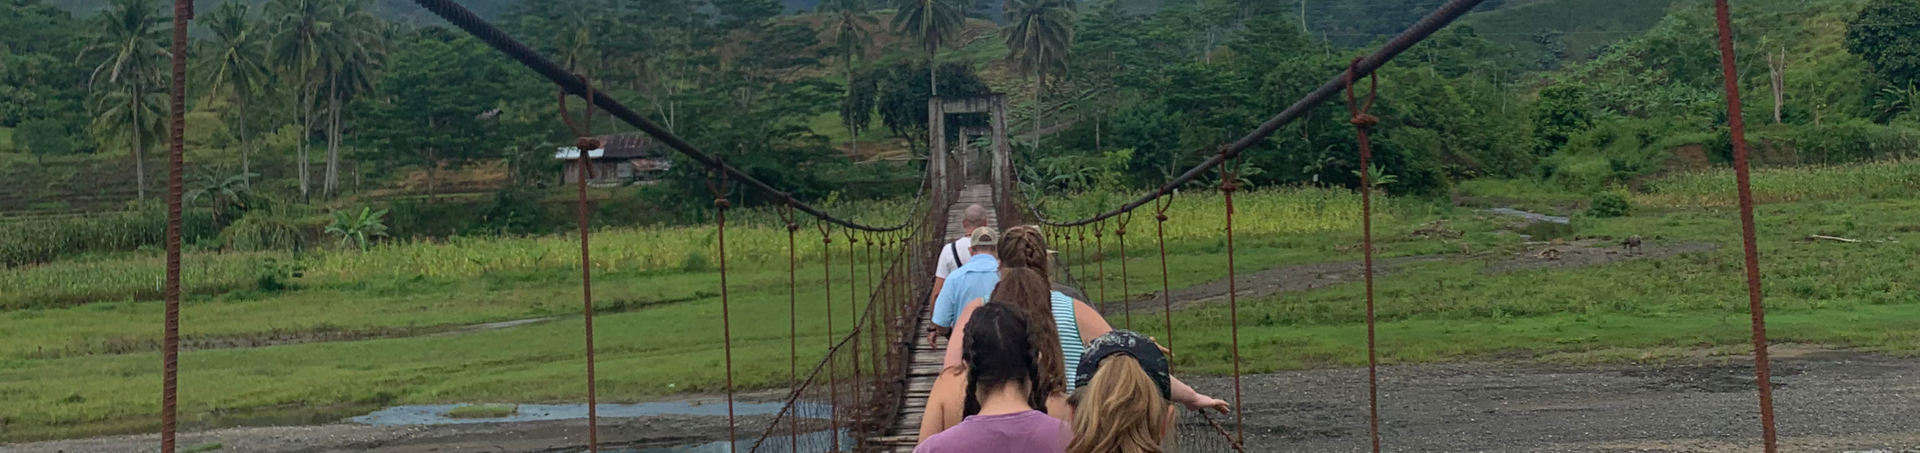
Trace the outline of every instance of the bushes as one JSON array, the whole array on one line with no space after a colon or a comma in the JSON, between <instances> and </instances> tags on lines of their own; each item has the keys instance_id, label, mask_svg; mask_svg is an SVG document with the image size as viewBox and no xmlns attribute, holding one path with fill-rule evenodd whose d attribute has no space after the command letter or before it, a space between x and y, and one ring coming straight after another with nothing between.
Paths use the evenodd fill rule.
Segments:
<instances>
[{"instance_id":1,"label":"bushes","mask_svg":"<svg viewBox=\"0 0 1920 453\"><path fill-rule=\"evenodd\" d=\"M1794 127L1779 136L1791 143L1800 164L1837 164L1891 157L1905 157L1911 155L1920 144L1920 131L1900 126L1883 126L1860 119L1818 125L1803 125Z\"/></svg>"},{"instance_id":2,"label":"bushes","mask_svg":"<svg viewBox=\"0 0 1920 453\"><path fill-rule=\"evenodd\" d=\"M1591 198L1587 214L1593 217L1604 218L1622 217L1628 215L1631 209L1627 194L1617 191L1604 191L1596 194Z\"/></svg>"},{"instance_id":3,"label":"bushes","mask_svg":"<svg viewBox=\"0 0 1920 453\"><path fill-rule=\"evenodd\" d=\"M165 211L158 209L145 209L114 214L0 221L0 268L51 262L59 257L91 252L127 251L149 246L157 247L164 244L167 218ZM217 233L208 211L189 211L183 215L183 243L192 243Z\"/></svg>"}]
</instances>

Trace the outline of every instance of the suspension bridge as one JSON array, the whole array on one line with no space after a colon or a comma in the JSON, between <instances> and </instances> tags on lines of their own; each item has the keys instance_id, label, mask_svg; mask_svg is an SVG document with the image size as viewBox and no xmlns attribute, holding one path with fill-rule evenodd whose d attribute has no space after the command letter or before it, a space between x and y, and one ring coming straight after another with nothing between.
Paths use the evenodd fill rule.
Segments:
<instances>
[{"instance_id":1,"label":"suspension bridge","mask_svg":"<svg viewBox=\"0 0 1920 453\"><path fill-rule=\"evenodd\" d=\"M1232 226L1237 157L1292 122L1344 93L1359 143L1361 168L1368 168L1368 131L1379 121L1366 112L1372 101L1369 77L1393 58L1478 6L1483 0L1452 0L1383 45L1238 140L1222 145L1215 155L1138 198L1097 215L1071 220L1047 218L1018 194L1001 108L1004 99L933 99L930 103L930 152L916 210L896 225L868 225L817 208L737 169L613 99L595 92L588 76L572 73L451 0L415 0L418 4L556 84L563 113L569 96L586 100L585 122L565 115L583 150L599 148L589 128L596 111L618 118L704 166L715 194L722 315L719 327L726 332L729 451L772 452L911 451L941 359L940 350L924 345L919 334L927 323L933 261L942 243L960 237L959 211L972 204L989 205L993 224L1004 227L1030 222L1045 225L1059 246L1078 240L1083 257L1088 234L1103 255L1103 237L1111 233L1126 254L1125 232L1132 212L1150 206L1157 227L1165 224L1174 189L1217 171L1224 200L1228 307L1233 318L1233 405L1243 413L1241 387ZM814 216L819 240L828 245L818 257L801 257L789 246L790 271L803 259L825 263L829 332L838 321L848 333L830 339L824 360L810 364L799 363L798 332L792 332L789 385L782 409L765 425L736 422L731 348L732 336L726 277L726 194L735 189L759 191L783 210L792 244L815 235L800 228L800 216ZM175 452L180 282L180 222L182 199L186 31L193 14L191 1L179 0L174 8L169 212L161 450ZM1766 452L1777 451L1744 130L1735 75L1727 0L1717 0L1719 39L1728 97L1756 354L1756 380ZM945 113L995 111L993 156L986 172L969 172L966 160L945 149ZM1238 412L1220 420L1198 415L1183 421L1177 434L1182 451L1245 451L1247 434ZM587 365L582 376L588 408L586 451L598 451L591 284L585 192L581 184L582 289ZM1374 342L1370 183L1362 176L1366 260L1369 416L1372 451L1381 451ZM845 269L848 286L833 289L837 269ZM1172 309L1161 310L1172 343ZM854 264L861 260L874 264L863 272ZM790 272L790 291L797 285L797 276ZM1171 297L1163 286L1160 303ZM1167 282L1163 250L1162 283Z\"/></svg>"}]
</instances>

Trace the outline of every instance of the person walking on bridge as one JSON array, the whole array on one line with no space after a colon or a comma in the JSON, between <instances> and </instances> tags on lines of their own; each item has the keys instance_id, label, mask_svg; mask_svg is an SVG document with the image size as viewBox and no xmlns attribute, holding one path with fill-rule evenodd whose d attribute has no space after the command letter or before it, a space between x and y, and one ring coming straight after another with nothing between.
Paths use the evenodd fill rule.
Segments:
<instances>
[{"instance_id":1,"label":"person walking on bridge","mask_svg":"<svg viewBox=\"0 0 1920 453\"><path fill-rule=\"evenodd\" d=\"M974 204L965 208L961 221L963 236L942 247L937 263L930 298L937 299L944 289L945 283L952 272L965 265L970 259L971 240L970 236L975 229L988 226L987 211L982 205ZM951 324L941 325L936 322L928 326L928 342L930 348L938 348L938 338L949 336Z\"/></svg>"},{"instance_id":2,"label":"person walking on bridge","mask_svg":"<svg viewBox=\"0 0 1920 453\"><path fill-rule=\"evenodd\" d=\"M1046 325L1045 319L1051 319L1056 334L1046 338L1056 347L1040 352L1042 368L1055 375L1042 378L1041 387L1064 394L1072 393L1078 376L1076 366L1087 349L1088 341L1111 332L1112 327L1101 314L1083 302L1052 289L1050 257L1044 235L1035 226L1023 225L1006 230L998 245L1002 276L992 294L991 304L1012 304L1023 308L1037 325ZM1224 413L1231 409L1227 402L1199 393L1174 377L1169 394L1172 400L1194 410L1213 409ZM958 320L953 327L953 342L962 342L966 336L965 329L974 310L981 306L980 301L972 301L963 306ZM951 367L962 363L961 352L949 347L943 361L943 367ZM1054 414L1064 420L1065 414Z\"/></svg>"},{"instance_id":3,"label":"person walking on bridge","mask_svg":"<svg viewBox=\"0 0 1920 453\"><path fill-rule=\"evenodd\" d=\"M934 331L929 339L929 347L937 348L937 338L950 335L961 311L966 308L963 304L989 296L999 281L999 264L996 254L999 233L991 227L979 227L971 230L968 239L970 257L969 261L949 274L948 281L935 298L931 319Z\"/></svg>"}]
</instances>

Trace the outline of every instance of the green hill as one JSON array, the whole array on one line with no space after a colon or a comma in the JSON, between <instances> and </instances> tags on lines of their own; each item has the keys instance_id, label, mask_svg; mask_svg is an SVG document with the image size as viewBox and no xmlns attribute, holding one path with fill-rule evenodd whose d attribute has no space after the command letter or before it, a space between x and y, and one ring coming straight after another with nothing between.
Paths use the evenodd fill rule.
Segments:
<instances>
[{"instance_id":1,"label":"green hill","mask_svg":"<svg viewBox=\"0 0 1920 453\"><path fill-rule=\"evenodd\" d=\"M435 20L433 15L408 0L377 0L377 10L381 15L390 19L399 19L419 23ZM520 0L461 0L459 3L484 17L493 18L503 14ZM88 15L103 9L109 4L111 0L46 0L47 4L56 6L79 15ZM200 11L209 11L231 0L198 0L195 7ZM256 4L266 3L267 0L240 0Z\"/></svg>"},{"instance_id":2,"label":"green hill","mask_svg":"<svg viewBox=\"0 0 1920 453\"><path fill-rule=\"evenodd\" d=\"M1540 55L1545 47L1536 40L1543 32L1554 31L1560 32L1567 51L1566 58L1572 62L1591 58L1598 47L1643 33L1658 23L1675 0L1545 0L1523 1L1514 0L1498 10L1473 14L1463 19L1461 23L1473 26L1478 33L1492 40L1512 45L1521 56Z\"/></svg>"}]
</instances>

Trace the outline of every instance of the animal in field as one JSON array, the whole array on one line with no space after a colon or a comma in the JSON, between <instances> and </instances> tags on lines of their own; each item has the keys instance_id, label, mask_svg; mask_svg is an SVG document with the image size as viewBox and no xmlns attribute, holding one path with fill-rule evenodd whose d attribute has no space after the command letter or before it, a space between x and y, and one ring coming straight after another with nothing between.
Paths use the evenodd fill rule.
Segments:
<instances>
[{"instance_id":1,"label":"animal in field","mask_svg":"<svg viewBox=\"0 0 1920 453\"><path fill-rule=\"evenodd\" d=\"M1642 238L1638 235L1633 235L1622 241L1622 244L1628 254L1639 254L1642 243Z\"/></svg>"},{"instance_id":2,"label":"animal in field","mask_svg":"<svg viewBox=\"0 0 1920 453\"><path fill-rule=\"evenodd\" d=\"M1538 258L1548 260L1560 260L1562 253L1558 248L1548 248L1534 255Z\"/></svg>"}]
</instances>

